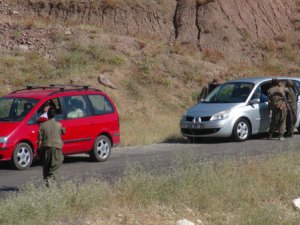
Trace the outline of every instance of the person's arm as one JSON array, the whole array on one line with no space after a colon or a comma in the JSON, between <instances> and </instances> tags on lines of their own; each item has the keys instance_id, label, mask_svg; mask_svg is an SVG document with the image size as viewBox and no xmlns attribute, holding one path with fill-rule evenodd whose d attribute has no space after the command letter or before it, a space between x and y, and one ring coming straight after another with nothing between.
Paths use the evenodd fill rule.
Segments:
<instances>
[{"instance_id":1,"label":"person's arm","mask_svg":"<svg viewBox=\"0 0 300 225\"><path fill-rule=\"evenodd\" d=\"M38 148L40 148L42 143L42 133L41 129L39 129L38 134Z\"/></svg>"},{"instance_id":2,"label":"person's arm","mask_svg":"<svg viewBox=\"0 0 300 225\"><path fill-rule=\"evenodd\" d=\"M60 129L61 135L65 134L66 132L65 126L64 128L60 123Z\"/></svg>"},{"instance_id":3,"label":"person's arm","mask_svg":"<svg viewBox=\"0 0 300 225\"><path fill-rule=\"evenodd\" d=\"M41 160L41 166L43 163L43 159L42 144L42 134L41 129L39 129L38 136L38 145L37 152Z\"/></svg>"}]
</instances>

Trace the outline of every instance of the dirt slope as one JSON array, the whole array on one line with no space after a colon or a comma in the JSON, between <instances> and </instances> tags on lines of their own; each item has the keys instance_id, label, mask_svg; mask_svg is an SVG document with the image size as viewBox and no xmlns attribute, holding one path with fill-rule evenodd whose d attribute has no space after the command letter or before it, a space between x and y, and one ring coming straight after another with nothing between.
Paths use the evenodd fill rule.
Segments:
<instances>
[{"instance_id":1,"label":"dirt slope","mask_svg":"<svg viewBox=\"0 0 300 225\"><path fill-rule=\"evenodd\" d=\"M27 84L67 83L86 84L98 86L112 96L116 103L120 114L122 130L122 138L125 145L153 143L171 139L179 133L178 122L182 114L187 108L195 103L202 85L217 77L222 81L239 77L283 74L300 77L300 0L121 0L0 0L0 71L1 95L23 87ZM98 78L103 75L118 87L114 90L99 85Z\"/></svg>"},{"instance_id":2,"label":"dirt slope","mask_svg":"<svg viewBox=\"0 0 300 225\"><path fill-rule=\"evenodd\" d=\"M258 39L273 39L280 35L294 33L293 21L299 10L299 4L297 7L297 0L277 0L273 1L265 0L187 0L144 1L125 1L111 0L95 1L91 0L81 1L60 1L30 0L27 2L23 3L25 7L29 8L42 17L50 17L65 21L74 20L82 22L95 24L105 31L125 35L136 36L140 36L144 35L163 39L169 41L177 40L183 43L196 43L200 50L206 49L210 50L215 49L222 53L225 57L237 61L258 61L262 58L262 53L257 46Z\"/></svg>"}]
</instances>

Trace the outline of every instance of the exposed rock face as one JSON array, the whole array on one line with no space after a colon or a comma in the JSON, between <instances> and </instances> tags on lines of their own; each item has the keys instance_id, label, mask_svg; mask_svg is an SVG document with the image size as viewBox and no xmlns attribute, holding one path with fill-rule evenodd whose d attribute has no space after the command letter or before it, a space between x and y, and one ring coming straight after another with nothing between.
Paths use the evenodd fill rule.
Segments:
<instances>
[{"instance_id":1,"label":"exposed rock face","mask_svg":"<svg viewBox=\"0 0 300 225\"><path fill-rule=\"evenodd\" d=\"M291 0L277 0L273 1L265 0L217 0L216 2L208 4L204 7L200 7L199 20L200 26L202 31L199 40L199 45L203 48L212 48L217 49L225 55L237 60L242 59L242 61L246 59L260 59L260 53L256 50L257 42L260 38L272 39L281 33L285 34L292 30L291 18L293 14L292 9L295 8L295 1Z\"/></svg>"},{"instance_id":2,"label":"exposed rock face","mask_svg":"<svg viewBox=\"0 0 300 225\"><path fill-rule=\"evenodd\" d=\"M192 43L197 44L200 50L205 51L219 52L227 58L232 60L241 62L248 61L257 61L261 59L262 55L257 45L258 40L263 39L272 39L281 34L286 34L300 27L295 25L295 15L300 13L298 0L183 0L168 0L160 1L150 0L143 3L117 0L112 1L106 0L83 0L79 1L69 0L28 0L27 4L34 13L44 17L51 17L61 20L75 20L81 22L87 22L97 25L107 32L133 36L137 35L154 37L170 41L176 40L182 43ZM20 4L25 4L24 1L20 0Z\"/></svg>"},{"instance_id":3,"label":"exposed rock face","mask_svg":"<svg viewBox=\"0 0 300 225\"><path fill-rule=\"evenodd\" d=\"M201 29L199 25L200 25L198 19L199 7L200 5L194 0L178 0L176 10L174 16L174 21L175 39L185 43L188 42L192 42L197 43L200 35Z\"/></svg>"},{"instance_id":4,"label":"exposed rock face","mask_svg":"<svg viewBox=\"0 0 300 225\"><path fill-rule=\"evenodd\" d=\"M153 0L147 1L143 4L135 3L125 3L117 0L113 1L103 0L98 1L90 0L75 1L53 0L46 1L40 0L28 0L28 6L40 16L48 17L48 16L63 20L76 20L82 22L86 22L98 25L105 31L125 35L147 35L151 34L154 37L164 37L168 38L172 32L173 28L173 16L176 6L176 1L172 0L165 0L164 5L168 8L165 8L157 3Z\"/></svg>"}]
</instances>

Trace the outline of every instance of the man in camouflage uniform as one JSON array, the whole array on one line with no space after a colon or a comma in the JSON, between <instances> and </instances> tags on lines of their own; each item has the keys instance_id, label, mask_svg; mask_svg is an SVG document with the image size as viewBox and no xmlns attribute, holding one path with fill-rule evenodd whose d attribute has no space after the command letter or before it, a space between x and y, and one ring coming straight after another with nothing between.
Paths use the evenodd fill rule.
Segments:
<instances>
[{"instance_id":1,"label":"man in camouflage uniform","mask_svg":"<svg viewBox=\"0 0 300 225\"><path fill-rule=\"evenodd\" d=\"M290 80L289 79L286 83L287 93L286 91L287 107L287 113L286 128L287 132L286 137L293 137L294 130L295 128L295 124L297 120L297 96L294 89L294 85L292 81Z\"/></svg>"},{"instance_id":2,"label":"man in camouflage uniform","mask_svg":"<svg viewBox=\"0 0 300 225\"><path fill-rule=\"evenodd\" d=\"M286 100L285 94L286 90L285 86L284 86L280 84L278 79L274 78L272 80L272 86L268 91L269 99L268 101L270 109L272 112L270 127L268 135L268 139L271 139L276 130L280 131L279 132L279 140L284 140L283 136L285 131L286 125L286 117L287 113Z\"/></svg>"},{"instance_id":3,"label":"man in camouflage uniform","mask_svg":"<svg viewBox=\"0 0 300 225\"><path fill-rule=\"evenodd\" d=\"M40 124L39 133L38 132L39 147L43 155L43 177L46 182L46 186L49 187L55 181L56 177L56 172L62 163L64 158L61 150L63 145L63 141L62 141L61 137L65 132L65 130L60 123L55 121L54 118L56 113L54 108L50 108L47 113L48 117L48 120Z\"/></svg>"}]
</instances>

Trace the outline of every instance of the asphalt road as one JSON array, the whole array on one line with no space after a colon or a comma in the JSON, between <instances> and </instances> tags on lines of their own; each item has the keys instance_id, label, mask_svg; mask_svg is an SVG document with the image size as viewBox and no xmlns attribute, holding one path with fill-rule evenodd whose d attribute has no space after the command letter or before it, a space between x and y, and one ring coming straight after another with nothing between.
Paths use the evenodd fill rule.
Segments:
<instances>
[{"instance_id":1,"label":"asphalt road","mask_svg":"<svg viewBox=\"0 0 300 225\"><path fill-rule=\"evenodd\" d=\"M190 153L200 159L217 159L225 157L238 157L259 156L267 154L275 154L281 151L294 150L298 151L300 144L300 135L296 134L293 139L287 139L283 142L276 139L271 140L267 140L263 137L256 137L244 142L239 143L226 140L203 140L197 143L192 144L184 143L167 143L143 146L123 147L113 148L112 153L108 161L99 163L97 162L91 162L88 156L84 154L66 157L64 163L60 169L58 174L60 180L68 180L79 179L84 180L90 178L103 178L109 181L122 177L124 171L129 165L136 164L141 165L150 170L159 167L170 167L176 159ZM25 183L32 182L43 185L42 174L42 169L36 162L30 169L23 171L19 171L11 169L8 163L0 163L0 197L4 197L6 193L19 191Z\"/></svg>"}]
</instances>

